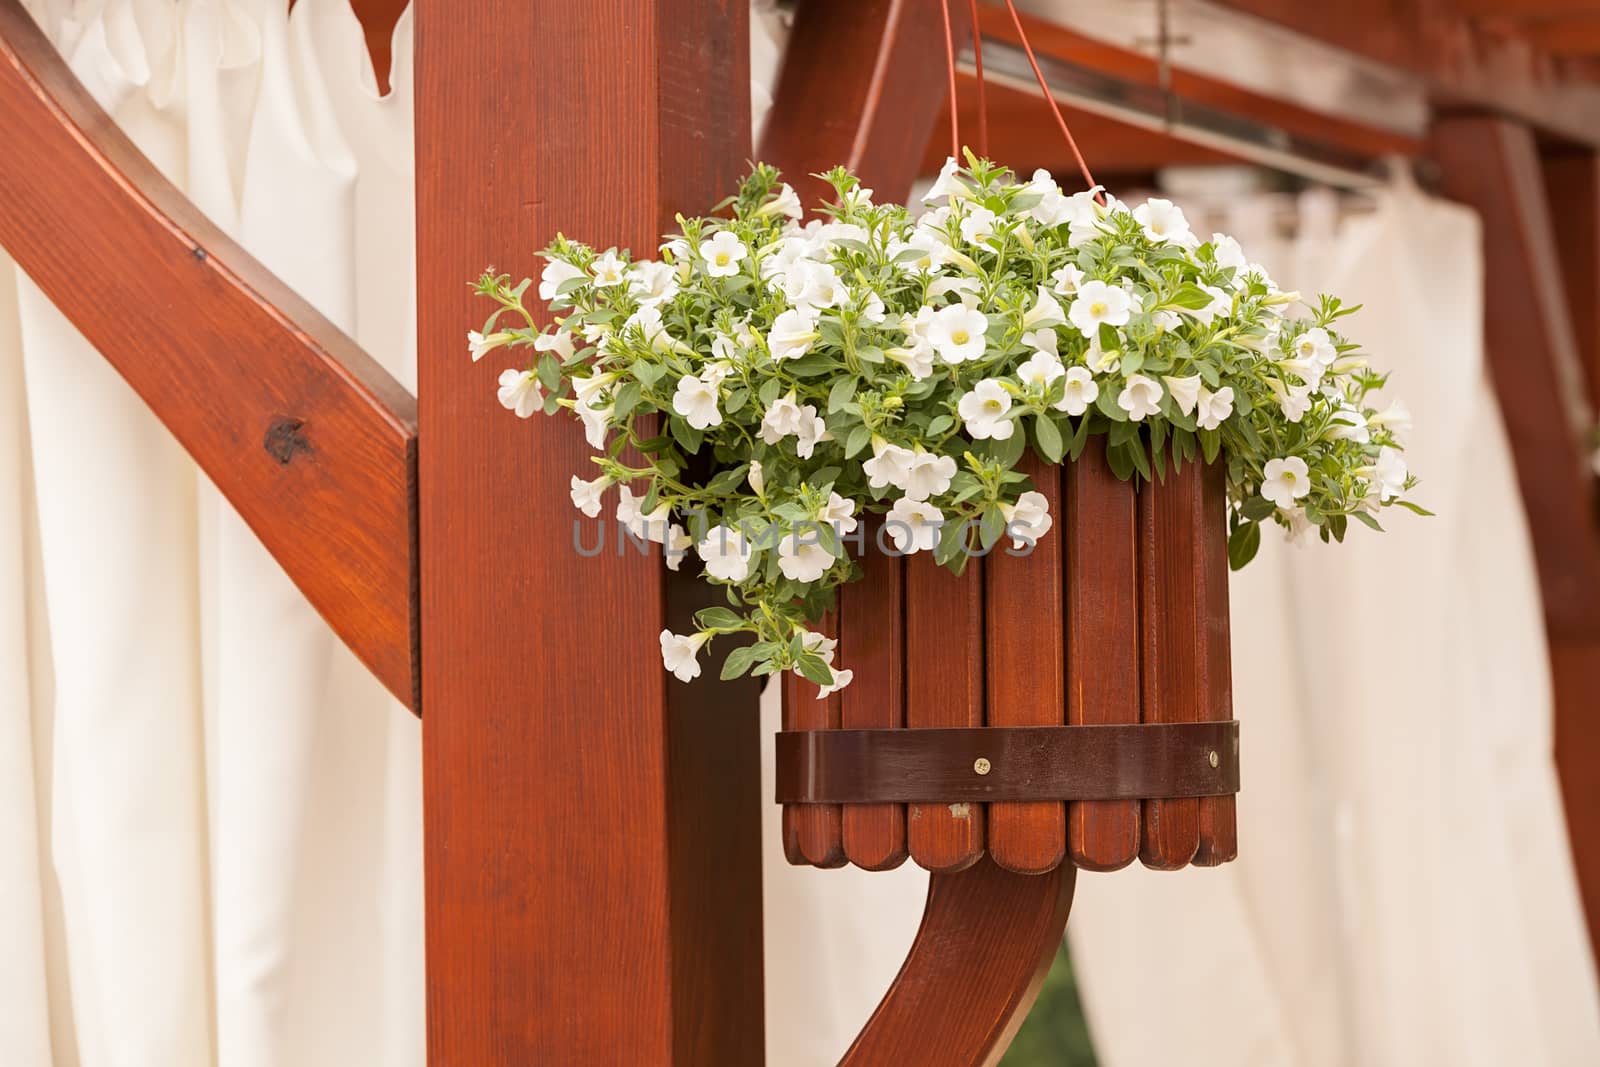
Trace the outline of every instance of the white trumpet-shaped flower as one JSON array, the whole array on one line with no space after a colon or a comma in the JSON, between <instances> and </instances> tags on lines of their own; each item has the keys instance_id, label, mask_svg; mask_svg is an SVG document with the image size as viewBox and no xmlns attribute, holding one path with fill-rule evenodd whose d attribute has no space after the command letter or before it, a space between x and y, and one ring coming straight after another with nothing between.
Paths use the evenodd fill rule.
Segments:
<instances>
[{"instance_id":1,"label":"white trumpet-shaped flower","mask_svg":"<svg viewBox=\"0 0 1600 1067\"><path fill-rule=\"evenodd\" d=\"M1067 370L1063 390L1063 397L1053 406L1071 416L1081 416L1099 396L1099 386L1087 368L1075 366Z\"/></svg>"},{"instance_id":2,"label":"white trumpet-shaped flower","mask_svg":"<svg viewBox=\"0 0 1600 1067\"><path fill-rule=\"evenodd\" d=\"M679 681L688 682L699 676L701 669L698 659L699 652L711 635L707 632L700 632L690 635L677 635L664 628L659 636L663 664Z\"/></svg>"},{"instance_id":3,"label":"white trumpet-shaped flower","mask_svg":"<svg viewBox=\"0 0 1600 1067\"><path fill-rule=\"evenodd\" d=\"M523 419L531 417L543 405L543 392L535 372L509 369L501 373L499 380L498 399L501 405Z\"/></svg>"},{"instance_id":4,"label":"white trumpet-shaped flower","mask_svg":"<svg viewBox=\"0 0 1600 1067\"><path fill-rule=\"evenodd\" d=\"M1015 422L1006 417L1012 406L1012 398L1002 382L996 379L985 379L960 398L957 406L967 431L974 439L986 439L1005 440L1010 438L1015 429Z\"/></svg>"},{"instance_id":5,"label":"white trumpet-shaped flower","mask_svg":"<svg viewBox=\"0 0 1600 1067\"><path fill-rule=\"evenodd\" d=\"M697 376L690 375L679 379L672 401L673 410L684 418L694 429L703 430L722 424L722 416L718 404L719 397L717 387Z\"/></svg>"},{"instance_id":6,"label":"white trumpet-shaped flower","mask_svg":"<svg viewBox=\"0 0 1600 1067\"><path fill-rule=\"evenodd\" d=\"M1269 460L1264 466L1261 495L1280 508L1291 508L1295 501L1307 495L1311 487L1308 466L1303 458L1296 456Z\"/></svg>"},{"instance_id":7,"label":"white trumpet-shaped flower","mask_svg":"<svg viewBox=\"0 0 1600 1067\"><path fill-rule=\"evenodd\" d=\"M1154 380L1142 374L1132 374L1127 377L1123 390L1119 394L1117 400L1118 405L1132 420L1137 421L1159 413L1162 394L1162 385Z\"/></svg>"},{"instance_id":8,"label":"white trumpet-shaped flower","mask_svg":"<svg viewBox=\"0 0 1600 1067\"><path fill-rule=\"evenodd\" d=\"M932 551L937 545L945 515L938 509L925 501L914 501L907 497L896 501L887 514L884 524L884 530L888 535L897 553L907 555L922 551Z\"/></svg>"},{"instance_id":9,"label":"white trumpet-shaped flower","mask_svg":"<svg viewBox=\"0 0 1600 1067\"><path fill-rule=\"evenodd\" d=\"M1069 318L1085 337L1096 338L1101 324L1115 327L1125 325L1130 319L1131 301L1126 291L1120 287L1113 287L1101 280L1092 280L1079 285L1076 296L1068 312Z\"/></svg>"}]
</instances>

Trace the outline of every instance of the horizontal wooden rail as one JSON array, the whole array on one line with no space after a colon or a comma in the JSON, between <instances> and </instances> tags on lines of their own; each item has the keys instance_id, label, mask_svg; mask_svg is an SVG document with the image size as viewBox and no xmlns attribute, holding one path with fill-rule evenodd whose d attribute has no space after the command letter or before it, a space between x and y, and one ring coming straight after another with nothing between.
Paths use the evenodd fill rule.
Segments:
<instances>
[{"instance_id":1,"label":"horizontal wooden rail","mask_svg":"<svg viewBox=\"0 0 1600 1067\"><path fill-rule=\"evenodd\" d=\"M0 245L141 396L232 504L334 630L393 693L414 710L418 708L415 504L416 401L367 354L214 226L143 156L94 102L16 0L0 0Z\"/></svg>"}]
</instances>

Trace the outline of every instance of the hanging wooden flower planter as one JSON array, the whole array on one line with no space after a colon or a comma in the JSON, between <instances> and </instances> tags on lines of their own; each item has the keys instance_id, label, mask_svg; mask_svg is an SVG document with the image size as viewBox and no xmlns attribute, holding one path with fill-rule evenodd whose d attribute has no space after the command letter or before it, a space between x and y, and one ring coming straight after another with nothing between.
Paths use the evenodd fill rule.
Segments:
<instances>
[{"instance_id":1,"label":"hanging wooden flower planter","mask_svg":"<svg viewBox=\"0 0 1600 1067\"><path fill-rule=\"evenodd\" d=\"M849 687L819 699L817 686L793 674L785 676L784 731L777 739L777 798L784 802L783 841L790 863L891 869L909 858L931 871L960 871L987 853L1008 870L1039 874L1067 861L1090 870L1115 870L1137 859L1159 870L1221 863L1235 858L1239 735L1232 715L1228 636L1226 502L1221 466L1193 464L1139 487L1114 475L1094 445L1060 469L1029 458L1024 469L1060 518L1058 533L1022 556L997 548L956 578L923 555L903 559L870 549L861 558L865 578L843 589L828 627L855 676Z\"/></svg>"}]
</instances>

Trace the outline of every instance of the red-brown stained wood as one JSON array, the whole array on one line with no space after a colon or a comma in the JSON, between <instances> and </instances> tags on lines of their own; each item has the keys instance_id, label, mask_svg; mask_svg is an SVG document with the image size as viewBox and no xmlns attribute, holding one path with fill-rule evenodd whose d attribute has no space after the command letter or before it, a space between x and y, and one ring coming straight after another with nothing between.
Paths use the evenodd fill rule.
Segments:
<instances>
[{"instance_id":1,"label":"red-brown stained wood","mask_svg":"<svg viewBox=\"0 0 1600 1067\"><path fill-rule=\"evenodd\" d=\"M331 627L391 692L413 709L418 708L415 535L416 401L367 354L222 233L155 169L86 93L16 0L0 0L0 244L145 401L221 491Z\"/></svg>"},{"instance_id":2,"label":"red-brown stained wood","mask_svg":"<svg viewBox=\"0 0 1600 1067\"><path fill-rule=\"evenodd\" d=\"M1524 126L1494 118L1450 118L1435 124L1433 143L1444 193L1475 208L1483 220L1486 357L1507 433L1534 548L1550 655L1555 716L1555 758L1578 883L1588 921L1591 949L1600 956L1600 775L1600 729L1596 725L1594 689L1600 666L1600 545L1593 474L1587 469L1589 414L1583 391L1582 351L1593 330L1568 316L1591 311L1600 285L1594 266L1597 257L1573 246L1574 233L1559 241L1553 215L1568 226L1591 228L1593 190L1585 191L1581 180L1565 190L1557 182L1549 191L1578 201L1547 202L1535 134Z\"/></svg>"},{"instance_id":3,"label":"red-brown stained wood","mask_svg":"<svg viewBox=\"0 0 1600 1067\"><path fill-rule=\"evenodd\" d=\"M793 864L832 868L845 863L841 804L790 804L783 806L781 821L785 857ZM792 731L836 729L840 726L841 693L835 692L819 699L819 687L791 670L783 673L783 729ZM812 628L830 638L837 638L839 629L837 615L830 612Z\"/></svg>"},{"instance_id":4,"label":"red-brown stained wood","mask_svg":"<svg viewBox=\"0 0 1600 1067\"><path fill-rule=\"evenodd\" d=\"M1199 718L1208 721L1230 720L1233 716L1232 702L1226 526L1227 507L1225 466L1221 461L1202 467L1195 533L1198 564L1195 569L1197 616L1194 639L1197 643ZM1193 863L1211 867L1235 859L1238 852L1236 795L1198 798L1199 840Z\"/></svg>"},{"instance_id":5,"label":"red-brown stained wood","mask_svg":"<svg viewBox=\"0 0 1600 1067\"><path fill-rule=\"evenodd\" d=\"M1065 553L1067 702L1069 724L1137 723L1141 717L1139 663L1139 607L1136 498L1132 484L1118 479L1106 463L1103 437L1092 437L1078 460L1063 467L1065 506L1059 549ZM1076 865L1094 871L1116 870L1132 862L1139 854L1141 813L1139 801L1078 801L1067 804L1069 854Z\"/></svg>"},{"instance_id":6,"label":"red-brown stained wood","mask_svg":"<svg viewBox=\"0 0 1600 1067\"><path fill-rule=\"evenodd\" d=\"M906 717L907 727L967 727L984 725L983 560L973 559L959 578L934 562L932 553L924 551L905 558L907 694ZM932 872L952 872L967 868L982 856L985 846L985 814L983 804L910 804L907 815L910 858Z\"/></svg>"},{"instance_id":7,"label":"red-brown stained wood","mask_svg":"<svg viewBox=\"0 0 1600 1067\"><path fill-rule=\"evenodd\" d=\"M999 1062L1027 1014L1058 950L1072 901L1076 869L1065 863L1041 875L1026 875L1005 871L986 856L970 869L957 874L933 874L922 924L901 972L858 1038L840 1062L840 1067L900 1067L946 1065L992 1067Z\"/></svg>"},{"instance_id":8,"label":"red-brown stained wood","mask_svg":"<svg viewBox=\"0 0 1600 1067\"><path fill-rule=\"evenodd\" d=\"M840 632L840 662L854 671L854 681L841 692L842 725L847 729L905 727L905 699L904 560L877 549L876 534L882 523L875 521L868 523L865 551L861 557L862 579L839 590ZM849 861L867 870L885 870L899 866L907 857L906 806L902 804L856 804L843 806L843 845Z\"/></svg>"},{"instance_id":9,"label":"red-brown stained wood","mask_svg":"<svg viewBox=\"0 0 1600 1067\"><path fill-rule=\"evenodd\" d=\"M946 98L944 35L939 0L807 0L798 10L758 156L781 169L807 204L833 195L829 186L807 175L842 164L850 168L885 203L908 196L942 101ZM951 26L959 49L970 33L970 15L966 3L950 3Z\"/></svg>"},{"instance_id":10,"label":"red-brown stained wood","mask_svg":"<svg viewBox=\"0 0 1600 1067\"><path fill-rule=\"evenodd\" d=\"M1066 719L1065 660L1061 531L1056 527L1028 553L1015 555L1011 537L1004 538L984 560L986 591L986 659L987 702L986 726L1064 725ZM995 862L1009 870L1032 875L1057 867L1066 853L1066 807L1060 800L1028 803L993 803L988 805L988 849ZM1040 460L1030 450L1018 467L1046 499L1052 519L1061 524L1061 470Z\"/></svg>"},{"instance_id":11,"label":"red-brown stained wood","mask_svg":"<svg viewBox=\"0 0 1600 1067\"><path fill-rule=\"evenodd\" d=\"M1200 699L1200 649L1195 636L1201 625L1195 572L1201 563L1197 542L1199 535L1201 464L1191 461L1175 472L1168 468L1164 479L1142 483L1138 488L1141 638L1142 720L1151 723L1196 721ZM1192 862L1199 844L1198 798L1148 799L1143 806L1144 825L1140 857L1145 866L1165 870L1178 869Z\"/></svg>"},{"instance_id":12,"label":"red-brown stained wood","mask_svg":"<svg viewBox=\"0 0 1600 1067\"><path fill-rule=\"evenodd\" d=\"M700 213L733 188L749 154L748 85L745 0L595 0L514 4L498 0L420 0L416 12L417 237L421 420L427 436L420 471L425 716L423 740L429 1063L478 1067L601 1063L758 1064L763 1061L758 721L751 688L719 686L715 662L689 687L662 672L657 634L683 626L695 603L655 557L609 551L587 560L574 552L568 478L591 467L581 428L564 418L510 419L494 400L495 359L474 366L461 351L461 334L485 315L467 285L488 262L518 274L540 269L533 253L560 231L592 243L652 251L675 212Z\"/></svg>"}]
</instances>

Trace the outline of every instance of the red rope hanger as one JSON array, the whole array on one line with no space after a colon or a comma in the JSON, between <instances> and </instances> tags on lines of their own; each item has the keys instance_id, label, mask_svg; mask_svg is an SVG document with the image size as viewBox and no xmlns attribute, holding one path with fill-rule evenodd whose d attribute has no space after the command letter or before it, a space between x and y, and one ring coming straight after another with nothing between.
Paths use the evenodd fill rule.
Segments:
<instances>
[{"instance_id":1,"label":"red rope hanger","mask_svg":"<svg viewBox=\"0 0 1600 1067\"><path fill-rule=\"evenodd\" d=\"M1041 70L1020 16L1012 0L1005 0L1016 31L1045 99L1088 187L1092 189L1097 185ZM988 157L988 132L986 95L982 56L982 36L978 21L977 0L969 0L972 22L978 105L978 147L980 156ZM941 0L945 36L951 120L951 156L958 159L961 147L959 127L955 48L948 0ZM1104 195L1096 192L1096 199L1104 203Z\"/></svg>"}]
</instances>

